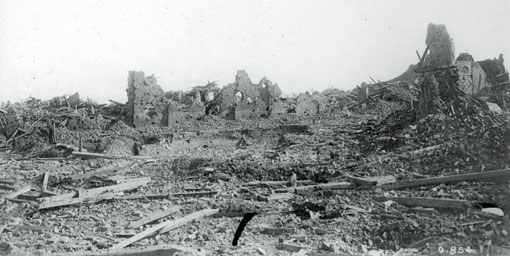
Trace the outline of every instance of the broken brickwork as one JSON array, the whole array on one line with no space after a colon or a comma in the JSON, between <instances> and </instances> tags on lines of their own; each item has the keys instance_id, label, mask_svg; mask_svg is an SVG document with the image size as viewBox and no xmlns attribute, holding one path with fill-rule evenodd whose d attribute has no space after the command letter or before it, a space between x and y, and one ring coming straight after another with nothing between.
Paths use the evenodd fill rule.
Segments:
<instances>
[{"instance_id":1,"label":"broken brickwork","mask_svg":"<svg viewBox=\"0 0 510 256\"><path fill-rule=\"evenodd\" d=\"M196 120L205 115L205 105L199 100L195 100L191 105L187 106L180 106L175 103L171 102L168 106L165 112L165 117L163 122L165 126L170 126L188 121Z\"/></svg>"},{"instance_id":2,"label":"broken brickwork","mask_svg":"<svg viewBox=\"0 0 510 256\"><path fill-rule=\"evenodd\" d=\"M477 62L486 73L487 75L487 79L492 85L496 85L509 82L509 75L504 65L504 61L503 54L500 54L498 59L496 59L490 60L490 59L482 61Z\"/></svg>"},{"instance_id":3,"label":"broken brickwork","mask_svg":"<svg viewBox=\"0 0 510 256\"><path fill-rule=\"evenodd\" d=\"M144 72L129 71L128 86L127 92L128 96L127 111L127 121L129 125L136 127L141 127L153 125L162 125L163 115L164 112L167 107L168 103L163 90L157 83L156 79L153 75L151 76L145 77Z\"/></svg>"},{"instance_id":4,"label":"broken brickwork","mask_svg":"<svg viewBox=\"0 0 510 256\"><path fill-rule=\"evenodd\" d=\"M224 117L230 117L236 119L253 119L270 116L272 107L277 99L281 95L281 91L275 83L274 85L264 77L258 84L253 84L245 70L239 70L236 75L235 82L227 85L221 90L219 104L221 111L220 115Z\"/></svg>"}]
</instances>

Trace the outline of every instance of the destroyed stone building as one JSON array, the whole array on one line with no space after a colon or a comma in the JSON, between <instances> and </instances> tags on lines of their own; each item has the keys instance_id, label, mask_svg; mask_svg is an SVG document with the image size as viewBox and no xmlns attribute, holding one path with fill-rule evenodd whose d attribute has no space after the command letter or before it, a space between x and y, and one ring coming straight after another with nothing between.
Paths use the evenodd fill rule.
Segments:
<instances>
[{"instance_id":1,"label":"destroyed stone building","mask_svg":"<svg viewBox=\"0 0 510 256\"><path fill-rule=\"evenodd\" d=\"M218 105L220 110L220 116L235 119L258 119L262 117L268 117L271 113L272 107L281 95L281 91L278 86L265 78L264 78L257 84L253 84L245 70L239 70L236 75L235 82L227 85L222 89L219 95Z\"/></svg>"},{"instance_id":2,"label":"destroyed stone building","mask_svg":"<svg viewBox=\"0 0 510 256\"><path fill-rule=\"evenodd\" d=\"M154 75L146 77L144 72L129 71L127 95L128 93L127 112L127 123L132 126L137 127L141 127L153 125L162 125L163 115L164 112L167 107L168 103L163 90L157 83L157 81Z\"/></svg>"},{"instance_id":3,"label":"destroyed stone building","mask_svg":"<svg viewBox=\"0 0 510 256\"><path fill-rule=\"evenodd\" d=\"M111 100L109 105L81 101L77 95L60 96L48 101L33 99L0 107L0 255L291 255L430 255L434 246L448 244L468 246L477 249L471 255L510 255L510 191L507 183L510 178L510 109L504 107L496 111L480 111L495 94L502 99L497 103L503 107L510 92L507 73L502 58L477 62L468 53L461 53L454 63L453 43L444 25L429 25L427 40L430 50L399 79L383 82L365 83L350 92L332 88L319 92L306 92L293 97L283 97L277 85L264 78L254 85L244 70L238 71L234 82L220 89L213 82L187 91L166 92L158 85L155 77L131 70L128 76L127 105ZM241 239L235 227L247 222L245 217L257 214ZM231 245L232 238L242 241L237 245ZM485 91L492 92L484 98L479 96Z\"/></svg>"}]
</instances>

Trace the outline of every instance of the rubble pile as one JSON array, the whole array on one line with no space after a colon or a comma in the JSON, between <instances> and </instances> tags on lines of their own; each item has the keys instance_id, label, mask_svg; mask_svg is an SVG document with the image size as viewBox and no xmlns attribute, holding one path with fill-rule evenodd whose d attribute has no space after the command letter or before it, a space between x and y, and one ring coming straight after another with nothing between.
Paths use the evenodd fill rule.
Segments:
<instances>
[{"instance_id":1,"label":"rubble pile","mask_svg":"<svg viewBox=\"0 0 510 256\"><path fill-rule=\"evenodd\" d=\"M136 70L128 72L127 103L100 104L79 98L79 94L60 96L47 101L30 98L22 102L0 104L0 255L407 255L439 255L443 252L458 252L463 255L508 255L510 251L510 168L510 84L502 55L497 59L477 61L466 52L455 58L453 43L444 25L430 24L427 30L426 51L402 75L388 81L364 83L349 92L332 88L319 92L305 92L293 97L283 97L278 85L265 78L254 84L245 70L238 70L234 82L222 87L213 82L184 91L164 91L154 76Z\"/></svg>"}]
</instances>

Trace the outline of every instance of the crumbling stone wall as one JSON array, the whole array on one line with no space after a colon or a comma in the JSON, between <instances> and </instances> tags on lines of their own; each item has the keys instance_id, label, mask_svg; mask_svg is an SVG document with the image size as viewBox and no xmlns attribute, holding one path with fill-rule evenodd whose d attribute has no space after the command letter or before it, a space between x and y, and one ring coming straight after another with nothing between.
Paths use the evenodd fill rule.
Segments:
<instances>
[{"instance_id":1,"label":"crumbling stone wall","mask_svg":"<svg viewBox=\"0 0 510 256\"><path fill-rule=\"evenodd\" d=\"M506 69L504 65L504 61L503 54L500 54L498 59L496 59L490 60L490 59L482 61L477 62L487 75L487 79L492 85L496 85L500 83L504 83L510 81L508 72L506 72Z\"/></svg>"},{"instance_id":2,"label":"crumbling stone wall","mask_svg":"<svg viewBox=\"0 0 510 256\"><path fill-rule=\"evenodd\" d=\"M168 106L166 111L165 124L167 126L193 120L196 120L204 115L205 115L205 108L204 104L200 101L196 100L186 109L182 109L176 104L172 102Z\"/></svg>"},{"instance_id":3,"label":"crumbling stone wall","mask_svg":"<svg viewBox=\"0 0 510 256\"><path fill-rule=\"evenodd\" d=\"M425 65L436 66L448 66L453 64L455 57L454 49L454 45L453 41L448 33L445 25L439 25L431 23L428 25L427 32L426 43L429 47L429 54L424 60Z\"/></svg>"},{"instance_id":4,"label":"crumbling stone wall","mask_svg":"<svg viewBox=\"0 0 510 256\"><path fill-rule=\"evenodd\" d=\"M473 57L467 53L461 53L457 59L455 63L458 71L459 79L459 88L463 91L469 94L476 94L482 89L486 87L490 87L490 83L485 80L487 76L485 72L478 63L474 61Z\"/></svg>"},{"instance_id":5,"label":"crumbling stone wall","mask_svg":"<svg viewBox=\"0 0 510 256\"><path fill-rule=\"evenodd\" d=\"M271 107L281 94L281 91L276 84L272 84L268 79L264 78L257 84L253 84L245 70L239 70L236 75L235 82L227 85L221 90L220 97L220 101L219 105L221 110L221 116L226 117L231 117L235 119L255 119L268 116L271 112Z\"/></svg>"},{"instance_id":6,"label":"crumbling stone wall","mask_svg":"<svg viewBox=\"0 0 510 256\"><path fill-rule=\"evenodd\" d=\"M132 126L137 127L141 127L153 125L162 125L163 113L167 107L168 103L163 90L157 83L156 79L153 75L151 76L145 77L144 72L129 71L127 95L128 93L127 114L127 123Z\"/></svg>"},{"instance_id":7,"label":"crumbling stone wall","mask_svg":"<svg viewBox=\"0 0 510 256\"><path fill-rule=\"evenodd\" d=\"M431 24L428 25L427 31L426 44L429 48L429 53L423 62L421 66L434 66L439 67L452 65L454 60L454 51L453 42L446 29L445 25ZM419 96L417 114L417 119L423 118L430 114L434 114L438 112L440 99L440 91L442 86L445 86L444 80L442 84L433 73L426 73L421 77L419 86L421 91Z\"/></svg>"},{"instance_id":8,"label":"crumbling stone wall","mask_svg":"<svg viewBox=\"0 0 510 256\"><path fill-rule=\"evenodd\" d=\"M6 138L10 138L14 133L20 126L20 124L15 110L11 107L5 112L6 113L0 112L0 133L2 133Z\"/></svg>"}]
</instances>

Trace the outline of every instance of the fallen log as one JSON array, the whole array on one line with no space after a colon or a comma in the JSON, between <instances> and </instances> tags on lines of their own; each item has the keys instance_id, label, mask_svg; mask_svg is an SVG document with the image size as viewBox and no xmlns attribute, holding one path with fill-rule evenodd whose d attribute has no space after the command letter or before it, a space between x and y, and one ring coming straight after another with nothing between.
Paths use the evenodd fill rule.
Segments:
<instances>
[{"instance_id":1,"label":"fallen log","mask_svg":"<svg viewBox=\"0 0 510 256\"><path fill-rule=\"evenodd\" d=\"M315 185L303 186L294 187L284 188L273 190L277 193L285 193L289 192L306 191L316 189L344 189L351 188L352 184L348 182L334 182L330 183L319 184Z\"/></svg>"},{"instance_id":2,"label":"fallen log","mask_svg":"<svg viewBox=\"0 0 510 256\"><path fill-rule=\"evenodd\" d=\"M170 220L160 223L145 230L139 233L134 236L124 240L116 244L110 248L110 251L118 250L130 245L133 243L138 241L156 232L161 230L160 234L166 232L181 226L193 220L199 219L219 212L219 209L206 209L187 215L182 218L174 220Z\"/></svg>"},{"instance_id":3,"label":"fallen log","mask_svg":"<svg viewBox=\"0 0 510 256\"><path fill-rule=\"evenodd\" d=\"M199 251L194 249L184 247L176 245L161 245L159 246L152 246L144 248L123 249L114 251L93 252L89 251L77 252L70 252L60 253L48 254L48 256L165 256L180 255L184 254L189 255L205 256L207 252L203 249Z\"/></svg>"},{"instance_id":4,"label":"fallen log","mask_svg":"<svg viewBox=\"0 0 510 256\"><path fill-rule=\"evenodd\" d=\"M445 183L450 183L466 181L489 180L493 180L505 178L510 178L510 169L504 169L502 170L490 171L456 175L441 177L427 178L409 181L398 182L390 183L385 184L380 187L387 189L399 189L415 187Z\"/></svg>"},{"instance_id":5,"label":"fallen log","mask_svg":"<svg viewBox=\"0 0 510 256\"><path fill-rule=\"evenodd\" d=\"M473 207L473 202L467 200L447 199L434 198L414 197L375 197L374 200L381 202L389 201L390 200L404 205L413 207L417 206L421 206L427 208L453 209L460 210L466 210Z\"/></svg>"},{"instance_id":6,"label":"fallen log","mask_svg":"<svg viewBox=\"0 0 510 256\"><path fill-rule=\"evenodd\" d=\"M81 191L81 192L78 198L73 198L79 194L78 192L72 192L60 195L49 197L44 198L39 206L39 209L45 209L68 205L76 204L85 201L93 201L96 196L98 200L99 199L104 200L104 198L98 197L102 194L107 193L113 194L124 191L136 189L136 188L147 185L150 181L149 177L133 179L127 182L116 185L102 187L85 190Z\"/></svg>"},{"instance_id":7,"label":"fallen log","mask_svg":"<svg viewBox=\"0 0 510 256\"><path fill-rule=\"evenodd\" d=\"M140 226L146 225L175 213L179 211L182 208L179 206L172 206L168 208L168 209L154 213L147 217L131 223L129 226L131 228L136 228Z\"/></svg>"}]
</instances>

